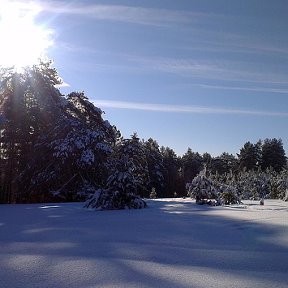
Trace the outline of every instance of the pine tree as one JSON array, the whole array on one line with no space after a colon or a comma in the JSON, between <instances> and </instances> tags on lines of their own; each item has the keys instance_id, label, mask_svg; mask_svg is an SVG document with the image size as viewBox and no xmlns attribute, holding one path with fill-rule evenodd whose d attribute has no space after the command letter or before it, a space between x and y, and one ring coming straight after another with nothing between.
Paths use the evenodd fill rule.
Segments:
<instances>
[{"instance_id":1,"label":"pine tree","mask_svg":"<svg viewBox=\"0 0 288 288\"><path fill-rule=\"evenodd\" d=\"M183 169L183 174L185 183L187 183L191 182L194 177L203 169L203 159L199 153L197 152L192 152L191 148L188 148L187 152L183 155L181 160Z\"/></svg>"},{"instance_id":2,"label":"pine tree","mask_svg":"<svg viewBox=\"0 0 288 288\"><path fill-rule=\"evenodd\" d=\"M114 150L114 152L110 160L110 175L107 180L105 187L97 190L86 202L85 207L89 208L109 210L132 208L144 208L147 206L145 201L142 200L140 196L146 195L147 191L147 184L149 181L149 177L147 163L145 157L145 153L143 145L139 140L139 139L135 133L130 139L125 139L118 142Z\"/></svg>"},{"instance_id":3,"label":"pine tree","mask_svg":"<svg viewBox=\"0 0 288 288\"><path fill-rule=\"evenodd\" d=\"M163 147L163 145L160 149L161 154L163 158L164 174L164 197L174 197L174 192L177 191L180 196L185 195L186 195L185 191L185 187L183 177L183 173L181 169L181 161L177 156L174 150L168 147Z\"/></svg>"},{"instance_id":4,"label":"pine tree","mask_svg":"<svg viewBox=\"0 0 288 288\"><path fill-rule=\"evenodd\" d=\"M8 203L17 201L18 196L20 192L17 182L17 178L26 165L29 160L30 156L33 152L33 148L40 134L45 132L48 127L53 125L55 119L60 112L57 108L57 103L61 101L61 93L53 86L61 83L56 70L51 67L51 62L41 62L37 65L26 68L23 72L18 73L12 69L1 69L0 74L0 113L1 117L0 128L0 139L1 179L0 202Z\"/></svg>"},{"instance_id":5,"label":"pine tree","mask_svg":"<svg viewBox=\"0 0 288 288\"><path fill-rule=\"evenodd\" d=\"M202 171L195 177L194 178L191 183L187 184L188 194L191 198L196 199L196 203L198 204L202 204L219 205L219 194L211 178L207 177L205 169Z\"/></svg>"},{"instance_id":6,"label":"pine tree","mask_svg":"<svg viewBox=\"0 0 288 288\"><path fill-rule=\"evenodd\" d=\"M27 167L21 174L20 181L27 194L26 198L32 198L38 201L46 201L50 199L69 201L85 200L88 195L83 187L93 187L96 189L103 185L107 176L107 159L112 152L112 148L116 140L116 132L109 122L103 120L101 115L103 112L88 101L83 92L79 93L73 92L61 101L61 107L62 113L55 123L53 128L49 129L49 133L41 136L35 146L34 157L29 161ZM31 181L27 181L30 177Z\"/></svg>"},{"instance_id":7,"label":"pine tree","mask_svg":"<svg viewBox=\"0 0 288 288\"><path fill-rule=\"evenodd\" d=\"M212 156L208 153L206 152L202 154L203 164L207 169L210 169L211 167Z\"/></svg>"},{"instance_id":8,"label":"pine tree","mask_svg":"<svg viewBox=\"0 0 288 288\"><path fill-rule=\"evenodd\" d=\"M144 142L145 155L146 157L148 167L149 177L150 180L147 187L149 191L154 187L158 192L160 195L163 193L164 185L164 174L165 172L164 167L163 158L160 151L159 146L157 142L151 138L148 139L148 140Z\"/></svg>"},{"instance_id":9,"label":"pine tree","mask_svg":"<svg viewBox=\"0 0 288 288\"><path fill-rule=\"evenodd\" d=\"M157 195L155 187L152 187L151 194L150 192L149 198L152 199L156 199L157 197Z\"/></svg>"},{"instance_id":10,"label":"pine tree","mask_svg":"<svg viewBox=\"0 0 288 288\"><path fill-rule=\"evenodd\" d=\"M241 202L239 195L238 197L238 192L236 186L229 185L225 185L222 189L221 194L220 192L220 197L222 204L227 205L236 204L240 204Z\"/></svg>"},{"instance_id":11,"label":"pine tree","mask_svg":"<svg viewBox=\"0 0 288 288\"><path fill-rule=\"evenodd\" d=\"M272 175L269 182L270 194L270 198L278 199L282 199L286 201L288 201L288 169L284 169L280 172L270 171L270 172Z\"/></svg>"},{"instance_id":12,"label":"pine tree","mask_svg":"<svg viewBox=\"0 0 288 288\"><path fill-rule=\"evenodd\" d=\"M260 164L261 158L261 142L255 143L257 144L253 144L250 142L246 142L243 147L243 148L240 149L240 153L238 154L239 164L240 169L244 169L245 168L248 170L257 170Z\"/></svg>"},{"instance_id":13,"label":"pine tree","mask_svg":"<svg viewBox=\"0 0 288 288\"><path fill-rule=\"evenodd\" d=\"M1 70L0 103L0 161L1 177L0 202L10 202L69 201L84 199L83 191L99 188L107 177L106 160L111 152L117 137L117 129L102 119L102 111L91 103L83 93L71 93L65 98L55 86L61 82L56 70L51 67L51 60L27 68L20 73L7 69Z\"/></svg>"},{"instance_id":14,"label":"pine tree","mask_svg":"<svg viewBox=\"0 0 288 288\"><path fill-rule=\"evenodd\" d=\"M285 166L286 168L287 159L285 155L285 150L284 150L282 141L283 140L274 138L275 139L265 139L262 146L262 162L261 164L262 170L272 167L276 172L280 172Z\"/></svg>"},{"instance_id":15,"label":"pine tree","mask_svg":"<svg viewBox=\"0 0 288 288\"><path fill-rule=\"evenodd\" d=\"M229 171L233 171L234 172L238 170L238 166L239 166L238 162L235 156L231 154L224 152L219 156L212 158L211 163L209 167L211 173L215 174L217 173L221 175L226 173L226 174L231 172Z\"/></svg>"}]
</instances>

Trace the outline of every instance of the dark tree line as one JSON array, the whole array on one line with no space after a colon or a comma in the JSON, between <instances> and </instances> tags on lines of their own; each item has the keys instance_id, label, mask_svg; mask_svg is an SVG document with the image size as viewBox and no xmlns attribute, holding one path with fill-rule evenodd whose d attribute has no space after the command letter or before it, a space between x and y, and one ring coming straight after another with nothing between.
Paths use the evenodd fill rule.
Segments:
<instances>
[{"instance_id":1,"label":"dark tree line","mask_svg":"<svg viewBox=\"0 0 288 288\"><path fill-rule=\"evenodd\" d=\"M2 69L0 77L0 132L0 166L1 172L0 203L52 201L72 201L85 200L88 187L97 187L103 184L108 174L107 165L107 158L111 153L118 137L118 133L115 127L111 126L109 122L102 119L102 111L93 105L82 92L73 92L66 96L62 95L55 85L61 83L56 70L52 68L50 62L44 63L40 61L39 65L27 68L19 74L12 69Z\"/></svg>"},{"instance_id":2,"label":"dark tree line","mask_svg":"<svg viewBox=\"0 0 288 288\"><path fill-rule=\"evenodd\" d=\"M0 82L0 203L12 203L58 201L81 201L88 199L91 207L113 209L129 207L140 208L146 206L137 196L148 198L153 188L158 197L186 196L186 183L190 183L204 167L212 174L221 175L243 171L273 169L277 174L287 167L287 160L281 139L265 139L254 144L247 141L236 156L226 153L214 158L208 153L200 154L189 149L181 158L170 147L159 147L157 141L151 138L146 141L138 138L136 133L128 139L123 139L119 131L106 120L102 118L102 110L94 106L82 92L73 92L65 96L54 86L61 83L56 70L51 67L51 62L41 62L37 65L27 68L19 74L12 69L1 69Z\"/></svg>"}]
</instances>

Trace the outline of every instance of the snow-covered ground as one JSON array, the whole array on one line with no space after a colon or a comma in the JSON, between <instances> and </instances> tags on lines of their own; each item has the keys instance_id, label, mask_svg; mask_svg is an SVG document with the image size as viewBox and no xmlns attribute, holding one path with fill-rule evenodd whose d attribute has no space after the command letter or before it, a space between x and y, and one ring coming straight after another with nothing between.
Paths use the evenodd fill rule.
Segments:
<instances>
[{"instance_id":1,"label":"snow-covered ground","mask_svg":"<svg viewBox=\"0 0 288 288\"><path fill-rule=\"evenodd\" d=\"M247 202L243 205L228 207L215 207L199 206L189 199L148 200L149 208L141 210L109 211L93 211L82 208L83 203L16 205L0 205L0 288L35 287L65 287L69 288L90 287L220 287L262 287L288 287L288 203L272 200L265 200L265 205L261 206L256 202Z\"/></svg>"}]
</instances>

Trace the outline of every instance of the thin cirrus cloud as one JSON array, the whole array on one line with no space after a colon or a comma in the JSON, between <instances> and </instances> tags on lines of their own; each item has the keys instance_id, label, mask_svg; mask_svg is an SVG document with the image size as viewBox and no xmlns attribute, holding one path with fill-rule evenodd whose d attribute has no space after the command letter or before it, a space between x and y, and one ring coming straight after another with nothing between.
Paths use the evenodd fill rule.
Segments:
<instances>
[{"instance_id":1,"label":"thin cirrus cloud","mask_svg":"<svg viewBox=\"0 0 288 288\"><path fill-rule=\"evenodd\" d=\"M287 75L279 71L270 71L274 68L271 66L261 70L261 65L242 61L214 60L198 60L190 58L158 57L143 56L121 53L114 53L95 51L98 55L98 60L93 63L83 62L78 64L92 71L113 71L119 69L123 69L123 71L138 71L144 73L153 73L174 74L188 79L219 80L224 82L233 81L241 82L242 88L227 86L217 87L222 89L254 91L263 92L287 93L287 89L273 89L272 86L275 84L288 85ZM256 85L257 83L260 84L270 85L271 87L249 87L250 84ZM208 86L202 88L218 88L216 87ZM118 61L111 61L116 57ZM109 59L108 63L102 59Z\"/></svg>"},{"instance_id":2,"label":"thin cirrus cloud","mask_svg":"<svg viewBox=\"0 0 288 288\"><path fill-rule=\"evenodd\" d=\"M286 88L280 89L282 88L277 88L259 87L246 87L228 86L213 85L201 84L196 84L192 86L198 86L202 88L212 89L227 90L249 91L257 92L276 93L284 94L288 94L288 88L284 89Z\"/></svg>"},{"instance_id":3,"label":"thin cirrus cloud","mask_svg":"<svg viewBox=\"0 0 288 288\"><path fill-rule=\"evenodd\" d=\"M220 20L224 20L230 22L236 20L231 16L206 13L201 13L179 10L174 10L133 6L118 5L86 4L79 2L69 1L41 1L39 7L45 12L62 15L67 15L83 17L89 17L96 20L101 20L119 22L124 22L134 24L159 26L182 25L186 32L189 30L189 41L181 43L176 43L174 47L180 54L183 49L190 50L209 51L212 53L263 53L268 54L272 57L276 55L287 56L288 51L285 46L257 39L257 37L252 39L247 33L241 34L229 33L213 29L213 24ZM120 69L144 71L177 74L182 77L192 77L198 79L228 81L236 81L250 83L281 84L288 85L287 75L274 67L274 74L269 67L263 67L261 63L250 63L226 61L217 55L217 59L213 54L213 59L199 60L186 58L181 59L165 57L153 57L137 55L127 55L127 57L122 57L125 62L119 63L103 63L105 58L99 58L98 63L94 63L94 70ZM286 93L285 89L277 91L271 88L263 89L243 87L243 90L266 92ZM95 52L94 47L87 47L86 45L81 47L63 47L78 52L82 50L87 53L91 53ZM222 89L241 90L228 87ZM202 26L207 22L209 26ZM25 0L20 3L27 3Z\"/></svg>"},{"instance_id":4,"label":"thin cirrus cloud","mask_svg":"<svg viewBox=\"0 0 288 288\"><path fill-rule=\"evenodd\" d=\"M94 101L94 104L102 108L126 109L129 110L139 110L156 112L179 113L204 114L218 114L241 115L259 116L284 117L288 117L288 113L283 112L263 111L254 110L238 109L234 109L218 107L209 107L195 106L173 105L161 104L147 103L127 102L123 101L103 100Z\"/></svg>"},{"instance_id":5,"label":"thin cirrus cloud","mask_svg":"<svg viewBox=\"0 0 288 288\"><path fill-rule=\"evenodd\" d=\"M272 67L265 69L255 63L237 61L219 60L215 61L211 60L196 60L188 58L187 59L183 58L155 57L147 57L127 56L127 60L136 63L139 67L164 73L171 73L186 77L193 77L216 80L229 81L239 81L253 83L280 84L288 84L287 75L281 72L273 73L271 71Z\"/></svg>"},{"instance_id":6,"label":"thin cirrus cloud","mask_svg":"<svg viewBox=\"0 0 288 288\"><path fill-rule=\"evenodd\" d=\"M100 20L106 20L123 22L146 25L165 26L171 24L184 24L193 22L202 17L209 17L208 15L201 13L194 13L183 11L174 11L166 9L160 9L140 7L136 6L114 5L93 4L73 3L69 3L62 1L47 1L41 3L42 11L60 14L78 15L81 16L89 17Z\"/></svg>"},{"instance_id":7,"label":"thin cirrus cloud","mask_svg":"<svg viewBox=\"0 0 288 288\"><path fill-rule=\"evenodd\" d=\"M190 32L194 35L196 40L192 39L190 45L183 48L184 50L189 51L204 51L212 53L221 53L225 52L237 54L264 55L265 56L277 55L277 57L284 57L286 58L288 54L288 50L285 45L277 44L266 41L258 39L253 39L246 35L240 35L224 32L221 33L213 31L194 29L195 30ZM199 32L201 34L199 37Z\"/></svg>"},{"instance_id":8,"label":"thin cirrus cloud","mask_svg":"<svg viewBox=\"0 0 288 288\"><path fill-rule=\"evenodd\" d=\"M59 1L43 1L40 6L41 10L55 14L64 14L94 18L96 20L104 20L142 25L156 26L185 25L194 36L190 39L211 39L202 46L197 48L217 51L222 50L231 50L240 52L275 53L284 53L286 56L288 52L286 47L270 45L272 43L265 43L253 40L251 44L251 38L246 35L239 35L231 33L215 31L212 24L219 21L228 21L228 23L235 23L235 17L225 15L208 13L203 13L179 10L173 10L154 8L149 8L136 6L114 5L92 4L88 4ZM210 29L203 28L203 23L209 23ZM195 49L194 43L190 48ZM214 44L219 47L213 48ZM213 37L214 41L210 42ZM218 46L223 46L222 49Z\"/></svg>"},{"instance_id":9,"label":"thin cirrus cloud","mask_svg":"<svg viewBox=\"0 0 288 288\"><path fill-rule=\"evenodd\" d=\"M257 39L251 39L251 35L230 33L213 30L213 24L220 20L230 23L235 20L231 16L206 13L201 13L179 10L174 10L133 6L118 5L84 4L79 2L53 1L42 1L40 6L43 12L83 17L89 17L96 20L101 20L119 22L124 22L134 24L162 26L179 25L183 24L186 32L189 30L189 40L183 44L177 43L175 49L197 50L202 51L206 50L215 53L267 53L271 56L279 55L286 56L288 52L285 45L276 46L272 43ZM270 73L270 68L265 70L259 67L255 71L255 65L251 63L236 63L224 61L220 58L218 62L208 61L196 61L192 59L175 59L171 58L131 56L127 57L128 62L132 62L137 64L139 69L148 69L166 73L173 73L183 76L191 76L201 78L227 81L240 81L264 83L287 83L287 77L279 72L274 73ZM73 50L82 50L88 53L93 53L94 47L83 46ZM99 62L97 68L105 68L108 64L102 65ZM205 28L202 23L208 23ZM125 66L127 69L127 62Z\"/></svg>"}]
</instances>

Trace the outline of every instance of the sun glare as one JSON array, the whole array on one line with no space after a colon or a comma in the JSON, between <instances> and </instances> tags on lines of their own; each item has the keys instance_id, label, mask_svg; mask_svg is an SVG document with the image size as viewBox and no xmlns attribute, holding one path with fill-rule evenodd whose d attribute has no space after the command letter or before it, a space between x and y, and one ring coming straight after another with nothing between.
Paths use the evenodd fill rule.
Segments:
<instances>
[{"instance_id":1,"label":"sun glare","mask_svg":"<svg viewBox=\"0 0 288 288\"><path fill-rule=\"evenodd\" d=\"M9 67L14 66L17 70L37 63L39 58L42 58L46 56L47 50L52 44L51 35L51 30L47 29L46 27L35 24L35 18L41 11L41 7L34 3L28 1L26 2L10 1L0 0L1 5L0 14L0 37L1 41L0 48L0 66L5 67Z\"/></svg>"}]
</instances>

